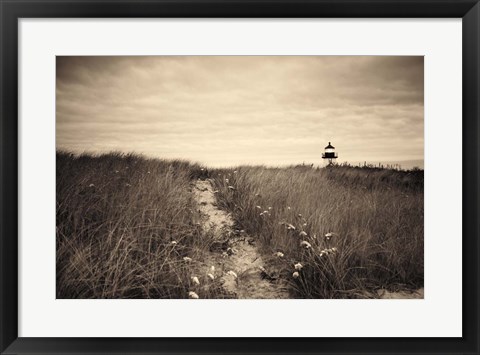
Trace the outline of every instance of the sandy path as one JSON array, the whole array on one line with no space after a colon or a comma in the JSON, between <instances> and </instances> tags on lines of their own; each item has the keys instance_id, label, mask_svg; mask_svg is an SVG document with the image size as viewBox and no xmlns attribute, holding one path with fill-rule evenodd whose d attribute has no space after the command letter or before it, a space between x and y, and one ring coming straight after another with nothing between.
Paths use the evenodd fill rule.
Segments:
<instances>
[{"instance_id":1,"label":"sandy path","mask_svg":"<svg viewBox=\"0 0 480 355\"><path fill-rule=\"evenodd\" d=\"M379 298L386 299L423 299L424 297L424 288L421 288L413 292L411 291L407 291L391 292L387 290L378 290L377 293L379 297Z\"/></svg>"},{"instance_id":2,"label":"sandy path","mask_svg":"<svg viewBox=\"0 0 480 355\"><path fill-rule=\"evenodd\" d=\"M243 233L235 234L233 230L234 222L230 215L216 206L216 199L210 180L197 180L193 191L200 211L203 216L202 224L205 232L210 233L215 240L211 254L211 262L221 269L223 286L225 292L240 299L281 299L290 298L286 285L279 279L274 280L268 279L263 271L264 261L253 240Z\"/></svg>"},{"instance_id":3,"label":"sandy path","mask_svg":"<svg viewBox=\"0 0 480 355\"><path fill-rule=\"evenodd\" d=\"M216 199L210 181L206 180L197 180L195 184L194 195L203 218L202 225L205 232L213 233L213 237L216 239L221 239L226 232L231 231L234 224L234 222L230 215L216 207Z\"/></svg>"}]
</instances>

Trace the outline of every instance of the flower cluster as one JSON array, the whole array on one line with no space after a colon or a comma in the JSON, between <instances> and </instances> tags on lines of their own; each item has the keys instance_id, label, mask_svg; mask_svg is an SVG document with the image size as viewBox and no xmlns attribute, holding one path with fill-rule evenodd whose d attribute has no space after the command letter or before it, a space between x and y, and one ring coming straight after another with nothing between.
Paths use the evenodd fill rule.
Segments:
<instances>
[{"instance_id":1,"label":"flower cluster","mask_svg":"<svg viewBox=\"0 0 480 355\"><path fill-rule=\"evenodd\" d=\"M331 241L329 240L333 238L332 237L336 236L338 234L331 232L329 232L324 235L326 236L324 236L326 241Z\"/></svg>"},{"instance_id":2,"label":"flower cluster","mask_svg":"<svg viewBox=\"0 0 480 355\"><path fill-rule=\"evenodd\" d=\"M196 285L200 285L200 283L198 277L194 276L191 277L192 282Z\"/></svg>"},{"instance_id":3,"label":"flower cluster","mask_svg":"<svg viewBox=\"0 0 480 355\"><path fill-rule=\"evenodd\" d=\"M322 257L323 255L327 255L334 254L338 251L336 247L332 247L334 248L329 248L321 250L319 256Z\"/></svg>"},{"instance_id":4,"label":"flower cluster","mask_svg":"<svg viewBox=\"0 0 480 355\"><path fill-rule=\"evenodd\" d=\"M261 215L259 216L269 216L270 215L270 211L266 210L265 210L259 214Z\"/></svg>"},{"instance_id":5,"label":"flower cluster","mask_svg":"<svg viewBox=\"0 0 480 355\"><path fill-rule=\"evenodd\" d=\"M308 242L304 240L300 242L300 247L302 247L306 249L311 249L312 247L312 245Z\"/></svg>"},{"instance_id":6,"label":"flower cluster","mask_svg":"<svg viewBox=\"0 0 480 355\"><path fill-rule=\"evenodd\" d=\"M199 298L198 294L193 291L190 291L189 294L188 293L190 299L199 299Z\"/></svg>"},{"instance_id":7,"label":"flower cluster","mask_svg":"<svg viewBox=\"0 0 480 355\"><path fill-rule=\"evenodd\" d=\"M193 275L190 278L191 282L190 286L191 285L193 289L198 290L199 287L201 283L199 278L197 276ZM206 272L207 282L209 278L212 281L216 280L215 279L215 266L212 265ZM193 291L189 291L188 296L188 298L193 299L198 299L200 298L197 292ZM207 287L206 284L203 288ZM190 258L186 257L187 258L191 260Z\"/></svg>"}]
</instances>

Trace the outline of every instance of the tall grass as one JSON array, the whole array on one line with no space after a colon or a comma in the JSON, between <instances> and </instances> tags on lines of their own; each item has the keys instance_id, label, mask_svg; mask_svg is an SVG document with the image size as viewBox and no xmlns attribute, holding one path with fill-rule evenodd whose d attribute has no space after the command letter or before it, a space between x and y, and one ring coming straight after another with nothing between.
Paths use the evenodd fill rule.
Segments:
<instances>
[{"instance_id":1,"label":"tall grass","mask_svg":"<svg viewBox=\"0 0 480 355\"><path fill-rule=\"evenodd\" d=\"M315 169L305 166L285 168L246 167L209 170L188 162L151 159L131 154L76 155L66 152L57 152L56 186L57 194L56 219L57 298L187 298L191 290L203 298L220 298L229 297L222 288L219 276L212 280L207 275L216 257L210 251L213 241L212 236L205 233L192 191L193 180L210 178L215 186L218 206L232 213L238 227L257 240L267 264L289 282L297 297L316 298L369 297L378 289L417 288L423 286L423 171L397 171L384 169L341 166L325 169Z\"/></svg>"},{"instance_id":2,"label":"tall grass","mask_svg":"<svg viewBox=\"0 0 480 355\"><path fill-rule=\"evenodd\" d=\"M260 241L266 255L272 255L280 250L285 256L275 258L273 263L290 282L298 297L317 298L367 297L375 295L375 289L417 288L423 286L423 265L424 259L423 236L423 171L411 171L407 172L381 169L338 167L320 169L301 166L282 169L255 167L243 167L218 171L213 176L220 205L231 212L239 227ZM293 269L295 263L301 263L300 270Z\"/></svg>"},{"instance_id":3,"label":"tall grass","mask_svg":"<svg viewBox=\"0 0 480 355\"><path fill-rule=\"evenodd\" d=\"M191 290L195 292L202 298L223 298L218 281L211 281L205 276L210 266L204 263L211 238L203 234L191 192L191 180L202 176L203 172L198 165L180 161L167 161L146 159L138 155L114 153L95 156L86 154L79 156L64 152L56 152L56 192L57 196L56 215L57 298L186 298ZM199 278L200 285L196 285L192 279L193 275ZM186 256L192 261L184 261Z\"/></svg>"}]
</instances>

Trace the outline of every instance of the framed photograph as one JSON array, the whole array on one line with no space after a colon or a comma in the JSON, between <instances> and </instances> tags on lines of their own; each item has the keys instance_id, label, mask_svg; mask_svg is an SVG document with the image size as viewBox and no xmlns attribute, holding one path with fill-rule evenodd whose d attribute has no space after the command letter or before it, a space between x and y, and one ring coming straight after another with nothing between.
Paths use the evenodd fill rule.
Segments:
<instances>
[{"instance_id":1,"label":"framed photograph","mask_svg":"<svg viewBox=\"0 0 480 355\"><path fill-rule=\"evenodd\" d=\"M1 354L53 353L154 353L417 354L424 353L479 354L479 264L478 201L480 6L476 0L386 1L177 1L7 1L1 1L1 189L0 350Z\"/></svg>"}]
</instances>

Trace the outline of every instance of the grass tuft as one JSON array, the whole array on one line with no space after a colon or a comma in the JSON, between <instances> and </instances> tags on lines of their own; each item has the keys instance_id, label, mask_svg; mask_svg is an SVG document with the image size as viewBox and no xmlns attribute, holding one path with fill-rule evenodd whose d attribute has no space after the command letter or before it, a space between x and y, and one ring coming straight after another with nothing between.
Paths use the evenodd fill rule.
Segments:
<instances>
[{"instance_id":1,"label":"grass tuft","mask_svg":"<svg viewBox=\"0 0 480 355\"><path fill-rule=\"evenodd\" d=\"M298 298L353 298L373 295L376 289L418 288L423 286L424 248L423 171L401 171L364 167L336 166L318 170L307 166L285 168L241 167L219 171L214 177L220 206L232 213L239 227L260 241L265 254L271 255L281 252L284 256L275 262L295 290ZM298 275L293 275L295 262L304 266Z\"/></svg>"},{"instance_id":2,"label":"grass tuft","mask_svg":"<svg viewBox=\"0 0 480 355\"><path fill-rule=\"evenodd\" d=\"M57 298L226 298L219 272L211 269L214 238L203 230L201 217L192 193L192 185L196 179L211 179L215 187L218 206L232 214L238 228L257 241L268 267L287 280L297 298L341 298L374 297L378 288L393 290L423 287L424 240L423 170L403 171L365 167L338 166L322 169L303 166L285 168L243 167L232 169L208 169L197 164L179 160L170 161L146 158L135 154L110 153L98 155L86 154L80 155L59 151L57 155L56 182L56 256Z\"/></svg>"},{"instance_id":3,"label":"grass tuft","mask_svg":"<svg viewBox=\"0 0 480 355\"><path fill-rule=\"evenodd\" d=\"M210 266L203 263L210 240L202 231L191 191L191 180L203 176L204 171L199 165L181 161L168 161L149 159L133 154L110 153L96 156L87 154L77 155L66 152L58 152L56 158L56 192L57 196L56 215L56 256L57 298L188 298L190 291L195 292L202 298L221 298L220 285L206 277ZM192 282L193 274L198 274L200 285ZM184 257L192 258L190 262L185 262Z\"/></svg>"}]
</instances>

